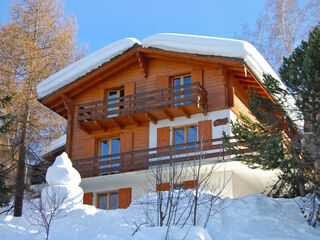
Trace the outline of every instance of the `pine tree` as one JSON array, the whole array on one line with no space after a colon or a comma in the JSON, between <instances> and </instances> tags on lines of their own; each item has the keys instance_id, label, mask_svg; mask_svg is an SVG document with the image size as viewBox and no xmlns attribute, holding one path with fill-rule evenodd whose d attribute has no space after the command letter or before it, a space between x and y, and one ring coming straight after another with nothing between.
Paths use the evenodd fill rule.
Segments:
<instances>
[{"instance_id":1,"label":"pine tree","mask_svg":"<svg viewBox=\"0 0 320 240\"><path fill-rule=\"evenodd\" d=\"M12 186L9 185L10 181L9 182L8 176L12 170L3 159L0 159L0 207L2 207L8 203L9 199L9 194L10 194L12 190ZM5 113L4 109L5 109L8 104L12 101L13 96L3 96L0 100L0 134L4 134L10 131L15 118L13 113Z\"/></svg>"},{"instance_id":2,"label":"pine tree","mask_svg":"<svg viewBox=\"0 0 320 240\"><path fill-rule=\"evenodd\" d=\"M27 155L31 152L35 152L51 139L57 137L63 133L65 122L61 117L42 106L37 100L36 85L41 81L78 59L82 56L82 51L77 48L76 43L76 32L77 26L74 17L64 17L63 12L62 3L58 0L14 0L11 7L11 19L4 24L0 26L0 86L9 95L14 92L17 92L17 96L12 103L11 107L15 109L17 118L13 126L14 130L13 133L8 133L0 139L1 142L7 144L10 150L6 157L12 161L12 165L16 165L15 211L14 216L21 216L25 184L25 170L28 163Z\"/></svg>"},{"instance_id":3,"label":"pine tree","mask_svg":"<svg viewBox=\"0 0 320 240\"><path fill-rule=\"evenodd\" d=\"M242 117L243 121L237 121L232 123L232 131L238 141L244 143L250 148L258 153L257 155L243 155L242 150L233 147L227 143L229 151L234 154L242 161L252 168L260 168L269 170L276 169L281 169L278 181L271 190L270 194L274 196L287 196L291 197L304 195L311 192L320 195L319 190L320 186L319 179L320 173L319 169L320 151L320 36L320 30L318 26L310 33L308 41L302 41L301 45L295 49L290 57L285 58L279 72L282 80L287 86L289 91L282 88L278 82L270 76L265 76L266 90L273 96L273 100L260 96L258 92L254 89L249 90L250 102L249 100L249 108L258 121L253 121L244 116ZM293 96L296 101L297 110L291 109L287 101L289 94ZM299 123L304 118L304 129L299 129ZM294 117L291 113L295 110Z\"/></svg>"}]
</instances>

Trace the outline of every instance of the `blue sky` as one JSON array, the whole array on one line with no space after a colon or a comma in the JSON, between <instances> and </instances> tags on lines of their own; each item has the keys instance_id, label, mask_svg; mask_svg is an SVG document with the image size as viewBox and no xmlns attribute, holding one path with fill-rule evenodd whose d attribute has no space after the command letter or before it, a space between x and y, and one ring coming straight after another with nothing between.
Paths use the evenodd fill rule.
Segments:
<instances>
[{"instance_id":1,"label":"blue sky","mask_svg":"<svg viewBox=\"0 0 320 240\"><path fill-rule=\"evenodd\" d=\"M74 14L77 19L79 27L78 32L78 41L88 43L87 53L90 53L114 41L127 37L134 37L140 40L155 33L163 32L193 34L221 37L234 38L239 38L241 31L241 25L245 23L253 26L258 15L263 9L264 0L134 0L64 0L65 10L65 14ZM9 16L9 11L11 0L0 0L0 22L4 22Z\"/></svg>"}]
</instances>

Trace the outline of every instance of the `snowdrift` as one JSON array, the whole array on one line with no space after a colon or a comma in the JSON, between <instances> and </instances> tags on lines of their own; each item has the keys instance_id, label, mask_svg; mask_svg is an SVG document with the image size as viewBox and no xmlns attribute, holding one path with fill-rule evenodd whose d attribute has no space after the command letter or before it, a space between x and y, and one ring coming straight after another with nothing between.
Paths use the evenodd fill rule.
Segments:
<instances>
[{"instance_id":1,"label":"snowdrift","mask_svg":"<svg viewBox=\"0 0 320 240\"><path fill-rule=\"evenodd\" d=\"M93 206L83 205L68 211L65 217L57 220L53 223L50 235L50 239L78 240L97 240L106 239L110 240L123 239L133 239L140 240L153 239L157 240L163 239L167 233L171 240L182 240L187 235L186 239L204 240L217 239L221 240L242 239L258 239L262 240L271 239L301 239L316 240L320 239L320 228L314 228L308 225L299 211L299 206L295 203L300 199L273 199L260 195L251 195L237 199L221 199L218 204L223 204L223 208L210 220L206 228L188 226L183 229L176 227L170 227L169 231L166 227L147 227L142 225L140 230L132 236L137 224L145 222L146 217L140 203L155 198L155 194L148 194L138 201L133 203L128 209L122 209L106 211L106 210L97 209ZM28 204L24 204L24 217L18 218L11 216L0 215L0 240L15 239L19 240L40 239L44 239L45 234L38 226L34 226L27 220L28 216L27 212ZM201 206L200 213L204 210L206 206ZM155 218L154 214L150 218ZM204 217L200 221L200 225Z\"/></svg>"}]
</instances>

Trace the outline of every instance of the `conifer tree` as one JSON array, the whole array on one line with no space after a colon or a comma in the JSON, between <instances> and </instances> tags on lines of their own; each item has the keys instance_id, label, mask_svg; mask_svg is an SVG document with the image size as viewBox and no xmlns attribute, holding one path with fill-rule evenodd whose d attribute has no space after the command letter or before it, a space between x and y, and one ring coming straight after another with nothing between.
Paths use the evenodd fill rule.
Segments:
<instances>
[{"instance_id":1,"label":"conifer tree","mask_svg":"<svg viewBox=\"0 0 320 240\"><path fill-rule=\"evenodd\" d=\"M249 89L249 108L258 121L253 121L242 115L243 122L239 120L232 123L232 131L238 141L244 143L250 148L258 153L257 155L243 155L241 149L237 149L226 142L229 151L237 156L242 161L252 168L260 168L268 170L277 169L281 170L278 181L271 190L270 194L274 196L287 196L291 197L304 195L311 192L320 195L319 190L320 186L319 179L320 173L319 169L320 143L320 29L318 25L310 34L308 41L302 41L300 46L295 49L290 57L285 58L279 72L282 80L287 86L289 91L281 87L278 81L270 76L265 76L265 83L267 91L273 96L273 100L260 96L258 92L254 89ZM289 95L293 96L297 109L291 108L287 101ZM302 119L304 120L304 127L299 126Z\"/></svg>"},{"instance_id":2,"label":"conifer tree","mask_svg":"<svg viewBox=\"0 0 320 240\"><path fill-rule=\"evenodd\" d=\"M4 161L6 160L0 158L0 207L2 207L9 202L9 194L10 194L12 190L12 186L9 185L10 183L8 176L12 170L12 168L6 164L8 163ZM7 113L4 110L8 104L12 101L13 96L2 96L0 99L0 133L1 135L6 133L10 131L13 123L15 119L14 115L11 113ZM1 145L0 148L2 147Z\"/></svg>"}]
</instances>

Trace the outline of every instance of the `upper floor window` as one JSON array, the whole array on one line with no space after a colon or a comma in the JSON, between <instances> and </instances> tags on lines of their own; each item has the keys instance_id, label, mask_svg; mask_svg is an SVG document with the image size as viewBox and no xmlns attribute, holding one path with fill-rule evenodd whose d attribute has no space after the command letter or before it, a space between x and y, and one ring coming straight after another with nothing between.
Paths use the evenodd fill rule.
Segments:
<instances>
[{"instance_id":1,"label":"upper floor window","mask_svg":"<svg viewBox=\"0 0 320 240\"><path fill-rule=\"evenodd\" d=\"M97 194L97 207L101 209L112 210L117 209L118 207L118 200L119 196L118 192L108 192L106 193L101 193Z\"/></svg>"},{"instance_id":2,"label":"upper floor window","mask_svg":"<svg viewBox=\"0 0 320 240\"><path fill-rule=\"evenodd\" d=\"M118 89L114 89L106 90L105 97L107 100L108 98L108 103L109 105L119 103L123 103L124 99L116 99L124 96L124 88L120 88ZM106 110L108 111L113 111L123 109L123 105L120 104L120 106L111 107ZM117 116L122 115L122 113L114 113L116 114L112 114L108 115L109 118Z\"/></svg>"},{"instance_id":3,"label":"upper floor window","mask_svg":"<svg viewBox=\"0 0 320 240\"><path fill-rule=\"evenodd\" d=\"M186 85L190 85L191 83L191 76L189 75L185 75L181 76L175 77L173 79L173 87L178 87ZM184 94L182 93L181 95L175 96L175 99L186 98L191 96L191 94L190 93ZM175 92L182 92L186 90L190 90L191 88L190 86L186 86L186 87L175 89ZM185 104L190 104L191 102L192 101L187 101L185 102L180 102L173 104L176 106L177 106Z\"/></svg>"},{"instance_id":4,"label":"upper floor window","mask_svg":"<svg viewBox=\"0 0 320 240\"><path fill-rule=\"evenodd\" d=\"M99 156L103 156L120 153L120 138L112 138L108 139L105 139L100 141L99 152ZM100 166L100 170L101 169L120 166L119 165L119 163L116 163L108 164L108 160L109 161L121 158L119 156L115 156L113 157L104 157L100 159L100 161L105 163L105 164ZM117 173L119 171L114 171L110 172L106 171L107 172L101 172L101 175L109 174L113 173Z\"/></svg>"},{"instance_id":5,"label":"upper floor window","mask_svg":"<svg viewBox=\"0 0 320 240\"><path fill-rule=\"evenodd\" d=\"M174 129L174 136L173 134L174 141L174 145L178 144L182 144L196 142L197 140L197 125L192 125L190 126L186 126L175 128ZM188 148L193 148L196 146L194 145L189 145L185 147L184 146L176 147L176 150Z\"/></svg>"}]
</instances>

